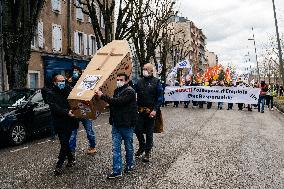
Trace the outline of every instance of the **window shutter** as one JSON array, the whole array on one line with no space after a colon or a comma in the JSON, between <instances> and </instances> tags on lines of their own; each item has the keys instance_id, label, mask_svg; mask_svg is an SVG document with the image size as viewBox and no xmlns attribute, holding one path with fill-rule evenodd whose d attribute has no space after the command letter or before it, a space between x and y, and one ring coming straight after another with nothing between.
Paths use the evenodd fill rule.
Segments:
<instances>
[{"instance_id":1,"label":"window shutter","mask_svg":"<svg viewBox=\"0 0 284 189\"><path fill-rule=\"evenodd\" d=\"M83 34L83 39L84 43L83 41L84 45L84 55L88 55L88 38L87 34Z\"/></svg>"},{"instance_id":2,"label":"window shutter","mask_svg":"<svg viewBox=\"0 0 284 189\"><path fill-rule=\"evenodd\" d=\"M76 0L76 19L79 20L80 18L80 9L78 8L79 4L79 0Z\"/></svg>"},{"instance_id":3,"label":"window shutter","mask_svg":"<svg viewBox=\"0 0 284 189\"><path fill-rule=\"evenodd\" d=\"M83 12L81 8L77 8L78 7L83 7L82 3L81 5L79 1L80 0L76 0L76 15L77 20L79 20L83 22L84 20L84 16Z\"/></svg>"},{"instance_id":4,"label":"window shutter","mask_svg":"<svg viewBox=\"0 0 284 189\"><path fill-rule=\"evenodd\" d=\"M89 44L88 43L89 51L89 55L92 55L93 50L92 49L92 36L90 35L88 36Z\"/></svg>"},{"instance_id":5,"label":"window shutter","mask_svg":"<svg viewBox=\"0 0 284 189\"><path fill-rule=\"evenodd\" d=\"M56 6L55 8L56 4L56 0L52 0L51 2L52 6L52 10L56 10Z\"/></svg>"},{"instance_id":6,"label":"window shutter","mask_svg":"<svg viewBox=\"0 0 284 189\"><path fill-rule=\"evenodd\" d=\"M61 0L57 0L57 9L60 13L61 9Z\"/></svg>"},{"instance_id":7,"label":"window shutter","mask_svg":"<svg viewBox=\"0 0 284 189\"><path fill-rule=\"evenodd\" d=\"M74 34L74 51L76 54L80 54L78 52L78 32L75 31Z\"/></svg>"},{"instance_id":8,"label":"window shutter","mask_svg":"<svg viewBox=\"0 0 284 189\"><path fill-rule=\"evenodd\" d=\"M53 52L56 52L56 41L57 27L54 23L52 26L52 46Z\"/></svg>"},{"instance_id":9,"label":"window shutter","mask_svg":"<svg viewBox=\"0 0 284 189\"><path fill-rule=\"evenodd\" d=\"M39 48L43 48L44 46L44 42L43 27L43 23L44 22L40 21L38 23L38 44Z\"/></svg>"},{"instance_id":10,"label":"window shutter","mask_svg":"<svg viewBox=\"0 0 284 189\"><path fill-rule=\"evenodd\" d=\"M58 33L57 38L58 36L57 41L57 50L58 52L62 52L62 29L60 25L58 25L57 28L57 35Z\"/></svg>"}]
</instances>

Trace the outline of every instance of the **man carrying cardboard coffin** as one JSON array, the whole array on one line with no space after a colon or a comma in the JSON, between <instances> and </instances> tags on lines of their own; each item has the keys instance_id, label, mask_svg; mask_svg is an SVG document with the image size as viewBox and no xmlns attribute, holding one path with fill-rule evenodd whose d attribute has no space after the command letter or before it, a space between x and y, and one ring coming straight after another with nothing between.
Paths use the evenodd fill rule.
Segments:
<instances>
[{"instance_id":1,"label":"man carrying cardboard coffin","mask_svg":"<svg viewBox=\"0 0 284 189\"><path fill-rule=\"evenodd\" d=\"M125 174L133 170L134 161L133 137L134 129L137 119L137 110L136 95L134 89L128 85L128 76L124 73L117 74L117 75L117 87L114 92L114 96L112 97L105 95L100 91L95 91L95 95L106 102L110 105L110 117L109 121L112 126L112 131L113 153L113 172L106 178L111 179L122 176L122 168L121 145L123 139L126 153L126 161Z\"/></svg>"},{"instance_id":2,"label":"man carrying cardboard coffin","mask_svg":"<svg viewBox=\"0 0 284 189\"><path fill-rule=\"evenodd\" d=\"M54 173L55 175L59 175L63 172L62 168L67 156L68 160L67 166L70 167L74 166L75 158L71 152L69 146L69 142L71 134L74 129L78 128L79 124L77 120L72 112L67 99L68 96L71 91L71 87L65 84L65 78L61 75L56 75L53 80L53 85L51 89L47 91L46 99L50 107L54 126L59 138L61 147L60 146L60 151L58 159Z\"/></svg>"},{"instance_id":3,"label":"man carrying cardboard coffin","mask_svg":"<svg viewBox=\"0 0 284 189\"><path fill-rule=\"evenodd\" d=\"M86 132L89 143L89 147L87 151L87 154L93 154L97 152L96 147L96 140L95 133L93 127L93 121L89 119L79 119L82 123ZM74 66L73 73L72 77L70 78L68 82L73 89L82 73L82 70L78 67ZM77 135L78 129L74 129L72 132L72 134L70 140L70 148L73 153L75 153L76 146L77 140Z\"/></svg>"},{"instance_id":4,"label":"man carrying cardboard coffin","mask_svg":"<svg viewBox=\"0 0 284 189\"><path fill-rule=\"evenodd\" d=\"M160 106L162 105L163 99L163 91L162 86L159 80L153 76L153 71L154 67L151 63L146 63L143 68L143 77L138 82L136 88L137 97L138 111L138 119L137 124L135 130L136 135L139 142L139 148L135 155L136 156L141 156L145 151L145 155L143 159L144 162L149 162L150 160L151 150L153 146L153 137L155 121L157 114L160 110ZM144 133L146 134L146 140L145 142Z\"/></svg>"}]
</instances>

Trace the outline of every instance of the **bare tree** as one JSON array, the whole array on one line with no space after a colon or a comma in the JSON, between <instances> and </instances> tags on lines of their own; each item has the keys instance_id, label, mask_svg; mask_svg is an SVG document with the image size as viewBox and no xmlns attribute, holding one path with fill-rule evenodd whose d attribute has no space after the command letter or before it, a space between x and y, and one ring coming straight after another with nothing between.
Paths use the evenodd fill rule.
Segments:
<instances>
[{"instance_id":1,"label":"bare tree","mask_svg":"<svg viewBox=\"0 0 284 189\"><path fill-rule=\"evenodd\" d=\"M44 3L44 0L19 0L15 1L7 0L3 0L3 32L4 50L5 54L4 58L6 63L6 66L8 77L9 88L20 88L26 86L26 82L28 70L28 60L30 59L31 47L31 42L34 35L35 29L37 24L37 20L41 9Z\"/></svg>"},{"instance_id":2,"label":"bare tree","mask_svg":"<svg viewBox=\"0 0 284 189\"><path fill-rule=\"evenodd\" d=\"M91 19L92 24L95 35L96 36L97 44L103 46L115 39L129 39L132 32L131 22L133 11L132 12L136 0L118 0L120 1L112 0L78 0L75 4L77 8L82 10L84 14L88 15Z\"/></svg>"},{"instance_id":3,"label":"bare tree","mask_svg":"<svg viewBox=\"0 0 284 189\"><path fill-rule=\"evenodd\" d=\"M186 35L185 27L178 28L174 22L168 24L168 26L164 28L162 33L161 35L162 41L159 45L160 63L161 64L162 64L161 78L165 81L166 77L167 69L176 65L176 63L180 61L185 59L189 56L191 44L190 43L190 39L187 38ZM172 59L171 61L172 65L167 65L170 61L168 60Z\"/></svg>"},{"instance_id":4,"label":"bare tree","mask_svg":"<svg viewBox=\"0 0 284 189\"><path fill-rule=\"evenodd\" d=\"M274 82L278 82L280 78L279 63L278 58L279 60L279 55L277 49L277 45L276 36L271 36L273 35L269 36L269 42L265 44L263 44L263 47L264 51L261 56L263 60L261 63L261 64L263 68L262 70L265 75L267 75L269 80L271 80L271 76L273 76L274 80ZM284 35L282 34L281 46L284 47Z\"/></svg>"},{"instance_id":5,"label":"bare tree","mask_svg":"<svg viewBox=\"0 0 284 189\"><path fill-rule=\"evenodd\" d=\"M140 63L141 69L144 64L150 62L151 58L157 64L157 59L156 50L161 42L162 43L164 37L167 37L164 35L160 35L167 26L170 18L175 15L174 6L175 2L172 0L148 0L144 1L142 0L138 0L137 5L134 9L133 17L132 22L133 31L132 35L134 44L136 49L138 59Z\"/></svg>"},{"instance_id":6,"label":"bare tree","mask_svg":"<svg viewBox=\"0 0 284 189\"><path fill-rule=\"evenodd\" d=\"M156 53L157 46L162 42L163 36L161 34L163 29L167 26L169 18L171 18L174 14L173 8L175 3L174 0L77 0L76 7L81 9L86 14L90 16L97 41L98 44L105 45L115 39L121 39L132 40L136 49L137 58L141 67L152 59L157 64ZM101 29L102 21L104 25L104 29Z\"/></svg>"}]
</instances>

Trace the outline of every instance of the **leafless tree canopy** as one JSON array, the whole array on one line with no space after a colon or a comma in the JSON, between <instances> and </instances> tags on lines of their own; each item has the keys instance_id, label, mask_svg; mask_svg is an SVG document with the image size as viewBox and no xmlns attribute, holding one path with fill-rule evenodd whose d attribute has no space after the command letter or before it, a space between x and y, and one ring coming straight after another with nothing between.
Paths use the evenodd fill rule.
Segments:
<instances>
[{"instance_id":1,"label":"leafless tree canopy","mask_svg":"<svg viewBox=\"0 0 284 189\"><path fill-rule=\"evenodd\" d=\"M261 55L262 60L260 63L261 73L263 76L264 77L268 77L268 80L272 82L271 78L272 76L274 80L273 82L281 81L280 80L280 76L279 57L279 53L278 55L276 36L271 36L269 37L269 41L267 44L263 44L263 47L264 51ZM281 39L281 44L282 50L284 47L284 34L282 34Z\"/></svg>"},{"instance_id":2,"label":"leafless tree canopy","mask_svg":"<svg viewBox=\"0 0 284 189\"><path fill-rule=\"evenodd\" d=\"M156 55L155 51L163 39L164 35L160 35L165 27L167 27L168 21L175 14L174 9L174 0L98 0L78 0L79 4L74 5L78 8L81 8L85 14L89 15L91 19L95 35L98 43L104 45L113 40L114 39L132 39L136 49L137 56L141 66L153 59L156 63ZM101 29L100 21L103 21L105 26L104 30ZM103 18L100 18L99 10ZM99 9L96 8L97 5Z\"/></svg>"}]
</instances>

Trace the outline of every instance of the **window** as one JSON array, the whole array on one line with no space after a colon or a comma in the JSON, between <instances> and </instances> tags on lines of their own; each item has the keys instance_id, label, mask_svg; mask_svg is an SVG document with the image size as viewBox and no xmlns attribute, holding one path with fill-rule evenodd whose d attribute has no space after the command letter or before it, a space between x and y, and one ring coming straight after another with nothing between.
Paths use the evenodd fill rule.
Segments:
<instances>
[{"instance_id":1,"label":"window","mask_svg":"<svg viewBox=\"0 0 284 189\"><path fill-rule=\"evenodd\" d=\"M75 53L80 55L85 54L83 55L88 55L88 39L87 35L81 32L75 31L74 34L74 51Z\"/></svg>"},{"instance_id":2,"label":"window","mask_svg":"<svg viewBox=\"0 0 284 189\"><path fill-rule=\"evenodd\" d=\"M78 53L81 54L82 52L83 47L82 49L83 38L83 34L82 33L78 33Z\"/></svg>"},{"instance_id":3,"label":"window","mask_svg":"<svg viewBox=\"0 0 284 189\"><path fill-rule=\"evenodd\" d=\"M29 71L28 74L28 87L31 88L39 88L40 74L40 72L38 71Z\"/></svg>"},{"instance_id":4,"label":"window","mask_svg":"<svg viewBox=\"0 0 284 189\"><path fill-rule=\"evenodd\" d=\"M84 20L84 14L82 10L83 5L78 1L80 0L76 0L76 16L77 20L83 22Z\"/></svg>"},{"instance_id":5,"label":"window","mask_svg":"<svg viewBox=\"0 0 284 189\"><path fill-rule=\"evenodd\" d=\"M62 50L62 30L60 25L53 24L52 27L52 42L53 52L61 52Z\"/></svg>"},{"instance_id":6,"label":"window","mask_svg":"<svg viewBox=\"0 0 284 189\"><path fill-rule=\"evenodd\" d=\"M89 35L89 55L94 55L96 53L97 49L96 39L95 36L91 35Z\"/></svg>"},{"instance_id":7,"label":"window","mask_svg":"<svg viewBox=\"0 0 284 189\"><path fill-rule=\"evenodd\" d=\"M61 9L61 0L52 0L52 10L57 13L60 13Z\"/></svg>"}]
</instances>

